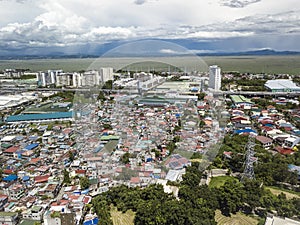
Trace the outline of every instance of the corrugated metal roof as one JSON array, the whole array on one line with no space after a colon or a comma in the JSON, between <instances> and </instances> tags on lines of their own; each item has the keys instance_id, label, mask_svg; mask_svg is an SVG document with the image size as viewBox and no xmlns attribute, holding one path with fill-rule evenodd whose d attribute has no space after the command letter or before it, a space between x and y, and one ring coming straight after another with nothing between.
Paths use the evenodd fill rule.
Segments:
<instances>
[{"instance_id":1,"label":"corrugated metal roof","mask_svg":"<svg viewBox=\"0 0 300 225\"><path fill-rule=\"evenodd\" d=\"M272 90L273 89L287 89L300 91L300 87L297 86L293 81L285 79L279 79L275 80L268 80L265 84L266 87Z\"/></svg>"},{"instance_id":2,"label":"corrugated metal roof","mask_svg":"<svg viewBox=\"0 0 300 225\"><path fill-rule=\"evenodd\" d=\"M25 147L26 150L31 150L37 147L38 145L39 147L39 143L34 143L32 144L31 144Z\"/></svg>"},{"instance_id":3,"label":"corrugated metal roof","mask_svg":"<svg viewBox=\"0 0 300 225\"><path fill-rule=\"evenodd\" d=\"M6 120L6 122L11 122L26 121L41 120L58 119L68 118L72 118L73 114L73 112L58 112L56 113L35 114L27 114L15 115L9 116Z\"/></svg>"}]
</instances>

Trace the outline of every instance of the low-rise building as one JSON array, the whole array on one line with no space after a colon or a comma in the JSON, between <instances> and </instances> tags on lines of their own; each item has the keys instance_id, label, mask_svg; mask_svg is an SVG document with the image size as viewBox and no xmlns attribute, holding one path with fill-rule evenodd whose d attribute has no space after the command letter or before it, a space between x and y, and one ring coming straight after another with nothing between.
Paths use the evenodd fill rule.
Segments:
<instances>
[{"instance_id":1,"label":"low-rise building","mask_svg":"<svg viewBox=\"0 0 300 225\"><path fill-rule=\"evenodd\" d=\"M0 212L0 224L7 225L17 225L18 223L19 218L18 217L18 213L16 212Z\"/></svg>"}]
</instances>

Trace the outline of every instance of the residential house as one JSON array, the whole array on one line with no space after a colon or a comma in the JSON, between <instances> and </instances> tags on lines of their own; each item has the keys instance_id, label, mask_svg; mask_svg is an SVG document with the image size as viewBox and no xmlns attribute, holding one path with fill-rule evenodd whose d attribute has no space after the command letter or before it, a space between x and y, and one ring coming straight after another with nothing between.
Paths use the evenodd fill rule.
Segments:
<instances>
[{"instance_id":1,"label":"residential house","mask_svg":"<svg viewBox=\"0 0 300 225\"><path fill-rule=\"evenodd\" d=\"M23 185L16 183L10 187L9 192L9 197L14 200L18 200L23 196L25 195L25 190L23 186Z\"/></svg>"},{"instance_id":2,"label":"residential house","mask_svg":"<svg viewBox=\"0 0 300 225\"><path fill-rule=\"evenodd\" d=\"M29 209L22 213L22 217L25 219L28 219L40 221L43 219L44 209L42 206L33 206L33 207Z\"/></svg>"},{"instance_id":3,"label":"residential house","mask_svg":"<svg viewBox=\"0 0 300 225\"><path fill-rule=\"evenodd\" d=\"M272 145L273 141L272 139L267 137L258 135L258 136L255 137L257 141L259 141L262 145L264 148L268 148Z\"/></svg>"},{"instance_id":4,"label":"residential house","mask_svg":"<svg viewBox=\"0 0 300 225\"><path fill-rule=\"evenodd\" d=\"M165 163L166 167L170 169L179 170L186 167L191 165L191 162L185 158L178 154L173 154L175 155L171 155L169 159L167 159Z\"/></svg>"},{"instance_id":5,"label":"residential house","mask_svg":"<svg viewBox=\"0 0 300 225\"><path fill-rule=\"evenodd\" d=\"M0 194L0 211L3 211L4 209L4 205L7 204L8 200L8 196L3 194Z\"/></svg>"},{"instance_id":6,"label":"residential house","mask_svg":"<svg viewBox=\"0 0 300 225\"><path fill-rule=\"evenodd\" d=\"M297 146L295 145L298 145L300 141L300 138L295 136L291 136L291 137L285 139L283 145L283 147L293 149Z\"/></svg>"},{"instance_id":7,"label":"residential house","mask_svg":"<svg viewBox=\"0 0 300 225\"><path fill-rule=\"evenodd\" d=\"M0 212L0 224L7 225L17 225L19 220L18 215L18 213L16 212Z\"/></svg>"}]
</instances>

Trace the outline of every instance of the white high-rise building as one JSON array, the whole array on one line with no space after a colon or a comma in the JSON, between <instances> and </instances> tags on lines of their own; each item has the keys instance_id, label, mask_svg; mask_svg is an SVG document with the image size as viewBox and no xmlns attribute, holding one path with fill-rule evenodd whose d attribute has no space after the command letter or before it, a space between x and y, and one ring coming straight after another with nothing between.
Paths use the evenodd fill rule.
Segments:
<instances>
[{"instance_id":1,"label":"white high-rise building","mask_svg":"<svg viewBox=\"0 0 300 225\"><path fill-rule=\"evenodd\" d=\"M105 83L106 81L110 80L114 80L113 75L113 68L100 68L100 74L101 82Z\"/></svg>"},{"instance_id":2,"label":"white high-rise building","mask_svg":"<svg viewBox=\"0 0 300 225\"><path fill-rule=\"evenodd\" d=\"M40 72L36 75L37 79L38 85L39 86L45 87L49 85L55 85L56 83L56 79L59 74L63 73L63 71L61 70L49 70L45 72Z\"/></svg>"},{"instance_id":3,"label":"white high-rise building","mask_svg":"<svg viewBox=\"0 0 300 225\"><path fill-rule=\"evenodd\" d=\"M221 68L216 65L213 65L209 67L209 88L216 90L220 90L221 88Z\"/></svg>"}]
</instances>

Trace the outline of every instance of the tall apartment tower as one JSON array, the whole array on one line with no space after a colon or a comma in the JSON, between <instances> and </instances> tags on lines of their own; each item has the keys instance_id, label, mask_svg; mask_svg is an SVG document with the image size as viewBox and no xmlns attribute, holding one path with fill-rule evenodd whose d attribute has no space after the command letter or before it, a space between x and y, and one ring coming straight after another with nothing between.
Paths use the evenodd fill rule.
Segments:
<instances>
[{"instance_id":1,"label":"tall apartment tower","mask_svg":"<svg viewBox=\"0 0 300 225\"><path fill-rule=\"evenodd\" d=\"M102 82L105 82L109 80L113 80L113 68L100 68L100 78Z\"/></svg>"},{"instance_id":2,"label":"tall apartment tower","mask_svg":"<svg viewBox=\"0 0 300 225\"><path fill-rule=\"evenodd\" d=\"M221 68L216 65L213 65L209 67L209 88L216 90L220 90L221 86Z\"/></svg>"}]
</instances>

